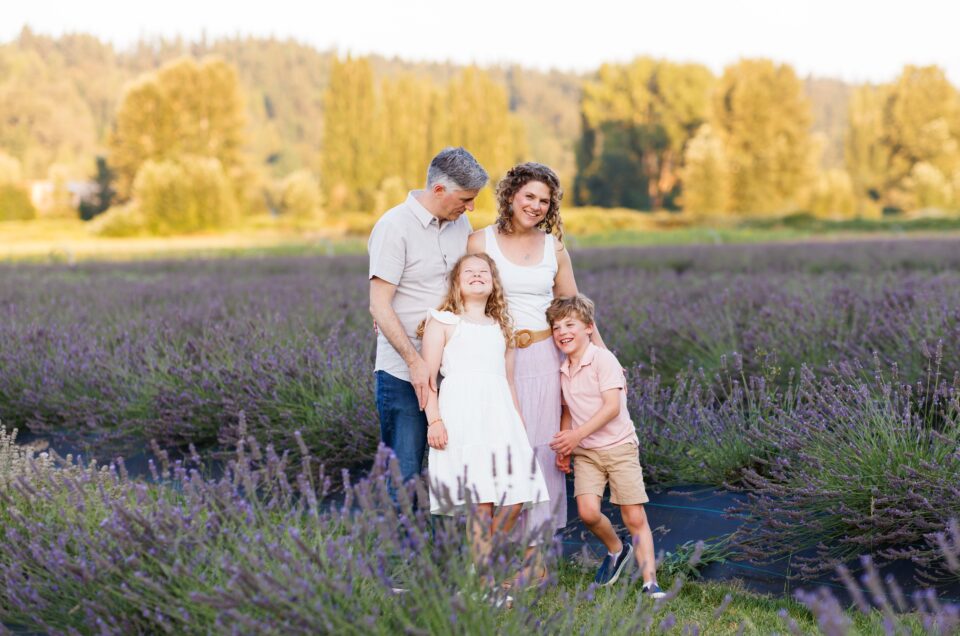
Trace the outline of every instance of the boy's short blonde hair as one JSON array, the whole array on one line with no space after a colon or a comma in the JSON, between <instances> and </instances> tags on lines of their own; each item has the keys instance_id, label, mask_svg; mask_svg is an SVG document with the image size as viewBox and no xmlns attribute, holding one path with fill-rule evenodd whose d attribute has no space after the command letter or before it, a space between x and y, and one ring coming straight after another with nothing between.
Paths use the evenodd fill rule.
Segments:
<instances>
[{"instance_id":1,"label":"boy's short blonde hair","mask_svg":"<svg viewBox=\"0 0 960 636\"><path fill-rule=\"evenodd\" d=\"M546 316L548 323L551 327L557 322L571 315L573 315L584 323L590 325L594 323L595 309L594 303L588 298L580 293L573 296L554 298L550 305L546 311Z\"/></svg>"}]
</instances>

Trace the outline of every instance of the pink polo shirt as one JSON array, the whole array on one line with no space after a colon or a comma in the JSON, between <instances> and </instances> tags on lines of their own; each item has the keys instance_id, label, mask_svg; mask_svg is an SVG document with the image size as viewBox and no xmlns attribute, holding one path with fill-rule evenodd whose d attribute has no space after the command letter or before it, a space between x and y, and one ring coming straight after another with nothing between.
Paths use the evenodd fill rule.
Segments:
<instances>
[{"instance_id":1,"label":"pink polo shirt","mask_svg":"<svg viewBox=\"0 0 960 636\"><path fill-rule=\"evenodd\" d=\"M620 389L620 413L603 427L584 439L579 446L586 449L606 449L627 443L632 443L639 446L639 440L627 408L626 395L626 380L621 366L613 353L590 343L585 352L578 367L571 369L569 358L565 359L560 368L563 403L567 406L572 417L574 429L583 425L601 409L603 402L601 392L612 389Z\"/></svg>"}]
</instances>

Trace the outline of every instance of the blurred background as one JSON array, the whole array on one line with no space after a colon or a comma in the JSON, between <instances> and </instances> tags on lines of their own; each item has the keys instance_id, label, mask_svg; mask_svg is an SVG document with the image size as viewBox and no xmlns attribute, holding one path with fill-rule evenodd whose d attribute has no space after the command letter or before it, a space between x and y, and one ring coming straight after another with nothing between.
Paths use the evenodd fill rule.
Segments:
<instances>
[{"instance_id":1,"label":"blurred background","mask_svg":"<svg viewBox=\"0 0 960 636\"><path fill-rule=\"evenodd\" d=\"M947 46L956 10L921 1L906 14L892 3L725 3L722 8L706 2L558 4L549 10L513 6L498 0L470 12L427 0L397 6L366 0L343 7L299 8L285 1L258 8L195 7L179 0L133 12L119 3L103 0L72 8L48 1L4 9L0 34L0 257L160 249L167 245L253 246L322 240L345 244L366 234L378 216L423 182L427 161L442 147L461 144L475 154L493 177L472 218L475 227L493 218L492 184L517 161L536 160L557 169L565 188L564 219L570 240L591 243L677 241L906 230L949 231L960 227L960 52Z\"/></svg>"}]
</instances>

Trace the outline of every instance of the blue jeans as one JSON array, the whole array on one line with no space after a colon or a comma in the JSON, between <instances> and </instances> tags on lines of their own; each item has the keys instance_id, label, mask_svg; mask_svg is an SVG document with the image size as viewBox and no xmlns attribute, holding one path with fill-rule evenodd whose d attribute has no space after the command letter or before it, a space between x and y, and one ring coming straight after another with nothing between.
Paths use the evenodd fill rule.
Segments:
<instances>
[{"instance_id":1,"label":"blue jeans","mask_svg":"<svg viewBox=\"0 0 960 636\"><path fill-rule=\"evenodd\" d=\"M375 372L376 386L376 403L380 421L381 441L392 450L398 461L404 483L420 474L426 445L427 425L426 414L420 410L416 393L411 383L395 377L379 369Z\"/></svg>"}]
</instances>

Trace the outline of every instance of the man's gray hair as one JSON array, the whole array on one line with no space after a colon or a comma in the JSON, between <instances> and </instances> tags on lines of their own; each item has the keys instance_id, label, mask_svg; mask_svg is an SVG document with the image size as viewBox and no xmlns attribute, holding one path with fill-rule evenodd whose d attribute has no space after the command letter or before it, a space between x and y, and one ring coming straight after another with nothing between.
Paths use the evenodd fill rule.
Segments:
<instances>
[{"instance_id":1,"label":"man's gray hair","mask_svg":"<svg viewBox=\"0 0 960 636\"><path fill-rule=\"evenodd\" d=\"M485 186L489 178L487 172L467 150L462 147L448 147L438 153L432 160L428 169L426 186L429 191L435 184L440 184L449 190L479 190Z\"/></svg>"}]
</instances>

